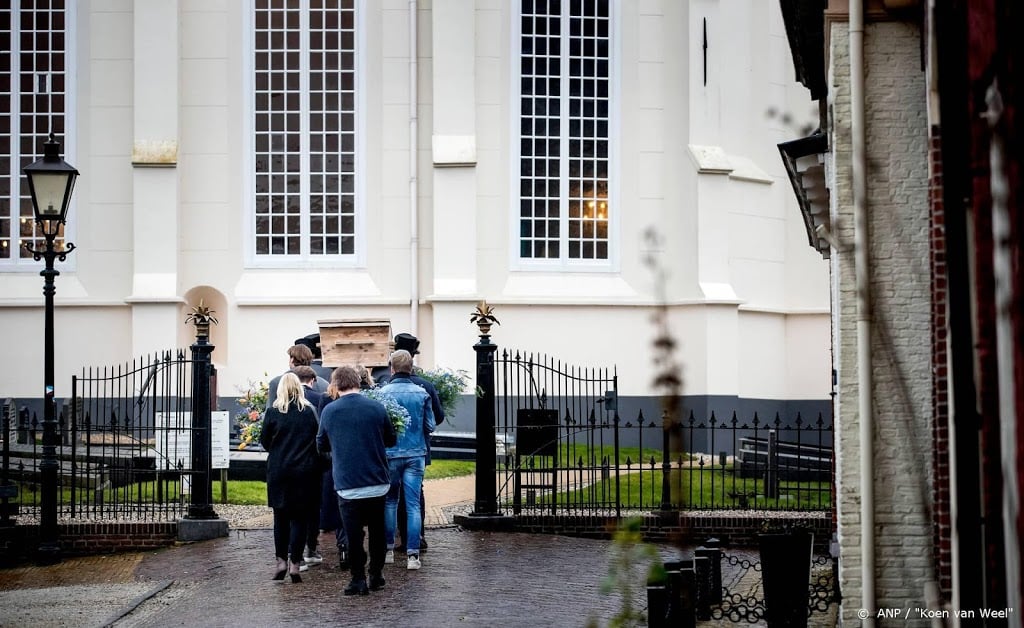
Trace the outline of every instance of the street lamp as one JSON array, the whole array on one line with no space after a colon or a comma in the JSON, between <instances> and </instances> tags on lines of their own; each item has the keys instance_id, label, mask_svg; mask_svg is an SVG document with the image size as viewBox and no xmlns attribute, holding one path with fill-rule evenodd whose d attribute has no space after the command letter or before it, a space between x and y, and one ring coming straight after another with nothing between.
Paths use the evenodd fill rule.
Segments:
<instances>
[{"instance_id":1,"label":"street lamp","mask_svg":"<svg viewBox=\"0 0 1024 628\"><path fill-rule=\"evenodd\" d=\"M56 454L57 441L54 390L54 366L53 297L55 292L54 279L59 273L54 267L55 260L65 261L68 254L74 250L74 244L66 242L60 251L56 250L54 242L65 220L78 171L60 157L58 144L51 132L45 145L43 158L25 167L24 172L27 178L36 222L45 237L45 249L34 250L29 242L25 246L36 261L45 260L45 268L39 274L44 277L45 314L44 325L44 408L42 456L39 466L41 482L40 541L38 549L40 563L54 563L61 560L57 522L57 476L59 465Z\"/></svg>"}]
</instances>

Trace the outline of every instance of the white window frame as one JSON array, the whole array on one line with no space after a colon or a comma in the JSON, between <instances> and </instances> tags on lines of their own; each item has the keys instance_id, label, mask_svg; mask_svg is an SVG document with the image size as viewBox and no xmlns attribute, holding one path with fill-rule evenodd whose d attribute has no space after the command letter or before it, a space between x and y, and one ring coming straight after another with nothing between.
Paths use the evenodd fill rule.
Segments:
<instances>
[{"instance_id":1,"label":"white window frame","mask_svg":"<svg viewBox=\"0 0 1024 628\"><path fill-rule=\"evenodd\" d=\"M54 137L60 143L61 157L71 165L77 165L76 116L77 73L76 69L77 27L78 3L74 0L65 0L64 15L64 71L65 75L64 116L64 135ZM12 187L11 210L11 242L9 246L24 249L25 240L21 237L17 222L20 218L20 189L25 176L21 166L21 154L10 155L10 175ZM12 50L0 52L11 56L11 72L15 86L21 69L20 56L20 26L21 0L11 0L11 22L14 35L12 39ZM0 258L0 272L23 273L38 272L45 262L34 260L31 256L23 258L18 251L12 251L9 258ZM21 117L20 99L12 94L10 115L11 123L10 135L13 149L17 150L21 136ZM77 195L73 195L69 207L62 237L57 239L58 247L63 242L74 242L76 237ZM77 267L77 255L71 254L60 265L63 272L74 272ZM39 137L34 148L34 157L30 162L43 156L45 137ZM44 245L43 236L35 237L38 249ZM76 185L76 190L82 190L81 185Z\"/></svg>"},{"instance_id":2,"label":"white window frame","mask_svg":"<svg viewBox=\"0 0 1024 628\"><path fill-rule=\"evenodd\" d=\"M301 120L302 146L300 157L301 171L305 175L300 185L302 234L300 238L301 253L297 255L256 255L255 195L255 152L254 70L255 30L254 20L255 0L248 0L245 5L243 67L244 112L243 125L243 195L242 199L245 267L254 269L335 268L364 268L366 264L365 207L365 166L366 162L365 125L365 47L364 38L366 14L365 0L355 0L355 127L356 135L354 167L355 171L355 241L353 254L313 255L309 253L309 180L308 115ZM303 55L301 61L300 89L304 98L308 96L308 57ZM299 0L303 38L308 38L308 18L309 0Z\"/></svg>"},{"instance_id":3,"label":"white window frame","mask_svg":"<svg viewBox=\"0 0 1024 628\"><path fill-rule=\"evenodd\" d=\"M609 0L609 69L610 75L608 121L609 129L608 202L611 209L608 220L608 259L571 259L568 253L568 242L567 159L562 159L560 165L560 258L525 258L520 255L521 238L520 233L520 135L522 118L520 81L521 77L521 30L522 0L517 0L512 7L510 93L511 106L509 167L509 246L510 268L514 271L560 272L619 272L620 258L622 208L620 196L620 117L621 11L620 0ZM568 116L568 72L562 72L562 133L560 154L568 155L567 123ZM568 42L569 21L563 17L561 21L562 41ZM563 54L563 69L566 65L567 54ZM568 0L563 0L563 7L570 6Z\"/></svg>"}]
</instances>

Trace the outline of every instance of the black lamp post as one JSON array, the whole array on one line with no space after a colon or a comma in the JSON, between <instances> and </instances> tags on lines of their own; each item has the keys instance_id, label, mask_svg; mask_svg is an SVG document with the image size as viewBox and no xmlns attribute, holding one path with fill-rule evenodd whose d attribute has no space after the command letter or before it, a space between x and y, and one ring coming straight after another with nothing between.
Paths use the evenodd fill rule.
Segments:
<instances>
[{"instance_id":1,"label":"black lamp post","mask_svg":"<svg viewBox=\"0 0 1024 628\"><path fill-rule=\"evenodd\" d=\"M44 324L44 408L42 456L39 467L41 482L40 543L38 550L40 562L51 563L60 561L60 550L57 520L57 475L59 464L56 454L57 441L54 392L54 363L53 299L55 291L54 279L59 273L54 267L55 260L65 261L68 254L74 250L74 244L66 242L60 251L56 250L54 242L65 222L68 208L78 174L77 170L60 157L58 144L52 132L44 146L44 157L25 167L24 172L27 178L36 222L45 237L45 248L36 251L26 242L26 247L36 261L45 260L45 269L40 273L44 278L45 315Z\"/></svg>"}]
</instances>

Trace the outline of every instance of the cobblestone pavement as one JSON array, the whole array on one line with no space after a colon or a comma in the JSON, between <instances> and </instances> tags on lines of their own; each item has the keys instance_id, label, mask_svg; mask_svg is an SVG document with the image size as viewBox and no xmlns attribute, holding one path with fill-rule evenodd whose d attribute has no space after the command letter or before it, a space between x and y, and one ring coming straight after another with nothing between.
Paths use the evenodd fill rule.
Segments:
<instances>
[{"instance_id":1,"label":"cobblestone pavement","mask_svg":"<svg viewBox=\"0 0 1024 628\"><path fill-rule=\"evenodd\" d=\"M321 624L376 626L584 626L591 617L602 625L621 608L620 596L601 594L600 586L609 564L609 542L552 536L472 532L450 527L428 530L429 549L422 553L423 569L409 572L401 560L385 567L386 588L367 597L343 597L341 591L348 581L348 573L338 570L333 543L324 535L324 564L303 573L303 583L275 582L270 579L273 570L272 533L267 529L234 531L227 537L139 555L66 560L61 569L95 574L100 583L88 586L79 585L11 590L0 593L0 626L115 626L119 627L312 625ZM639 580L630 601L643 607L644 589ZM25 572L52 572L49 567L21 569ZM664 548L671 559L673 548Z\"/></svg>"},{"instance_id":2,"label":"cobblestone pavement","mask_svg":"<svg viewBox=\"0 0 1024 628\"><path fill-rule=\"evenodd\" d=\"M44 626L115 627L316 625L323 624L373 626L585 626L590 619L603 626L622 606L622 595L601 593L600 587L610 565L611 542L551 536L464 531L450 524L453 514L469 510L474 484L473 476L425 483L429 548L422 553L423 569L407 572L403 559L385 567L386 588L367 597L341 596L350 574L339 571L332 534L320 537L325 563L304 573L302 583L271 581L274 562L271 522L265 513L232 530L228 537L151 552L72 558L52 566L29 565L0 571L0 627ZM642 574L629 597L634 608L646 606ZM666 559L677 559L682 551L668 546L660 549Z\"/></svg>"},{"instance_id":3,"label":"cobblestone pavement","mask_svg":"<svg viewBox=\"0 0 1024 628\"><path fill-rule=\"evenodd\" d=\"M268 526L231 530L228 537L149 552L65 559L61 564L0 570L0 627L167 627L319 625L431 627L458 626L564 626L607 625L627 599L634 609L646 609L645 573L639 570L629 579L629 593L621 585L611 594L600 590L612 562L613 542L556 536L465 531L449 523L452 513L466 510L473 479L432 481L427 489L429 549L422 553L423 569L407 572L403 559L385 567L386 588L363 598L340 595L350 576L339 570L332 534L320 536L324 563L305 572L301 583L271 581L274 566L272 532ZM693 556L689 550L669 546L657 546L663 561ZM728 622L701 623L702 626L733 625Z\"/></svg>"}]
</instances>

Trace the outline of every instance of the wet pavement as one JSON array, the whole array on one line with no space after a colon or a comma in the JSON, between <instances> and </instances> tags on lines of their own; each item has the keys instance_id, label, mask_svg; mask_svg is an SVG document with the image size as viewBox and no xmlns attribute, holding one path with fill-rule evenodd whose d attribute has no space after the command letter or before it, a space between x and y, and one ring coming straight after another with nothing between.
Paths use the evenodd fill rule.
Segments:
<instances>
[{"instance_id":1,"label":"wet pavement","mask_svg":"<svg viewBox=\"0 0 1024 628\"><path fill-rule=\"evenodd\" d=\"M230 531L228 537L140 553L67 558L61 564L0 570L0 627L76 627L254 626L307 625L434 627L453 626L567 626L606 625L621 610L627 597L633 609L646 609L645 570L638 567L611 593L602 593L601 586L613 561L613 542L545 535L466 531L452 524L452 514L470 509L475 479L470 476L425 482L428 549L422 553L422 570L408 571L401 556L385 568L386 587L365 597L341 595L351 576L339 570L333 534L322 535L319 543L325 562L305 572L301 583L271 581L274 564L271 518L268 513ZM690 553L669 545L657 547L663 560L676 560Z\"/></svg>"},{"instance_id":2,"label":"wet pavement","mask_svg":"<svg viewBox=\"0 0 1024 628\"><path fill-rule=\"evenodd\" d=\"M560 536L470 531L454 526L452 516L471 509L474 476L426 481L428 549L422 553L422 570L407 571L402 556L385 568L386 587L367 596L343 597L350 573L339 571L333 533L319 537L324 563L305 572L301 583L273 581L274 561L270 510L235 526L227 537L148 552L70 558L51 566L28 565L0 571L0 627L104 627L309 626L313 625L431 627L461 626L544 627L607 626L627 605L635 611L646 611L646 564L636 558L623 562L614 542ZM760 573L736 568L723 561L723 582L733 592L759 589ZM692 549L656 544L655 549L663 562L692 558ZM618 584L607 593L601 589L613 565L621 565ZM810 626L836 626L834 609L829 614L811 616ZM756 560L756 552L729 549L728 554ZM700 622L701 627L738 625L726 620Z\"/></svg>"},{"instance_id":3,"label":"wet pavement","mask_svg":"<svg viewBox=\"0 0 1024 628\"><path fill-rule=\"evenodd\" d=\"M232 531L229 537L141 554L69 560L55 570L69 572L63 582L77 581L92 571L97 583L7 590L0 593L0 626L115 626L120 627L334 625L434 627L441 626L586 626L591 619L603 627L623 607L622 595L601 593L601 584L610 567L612 542L554 536L479 532L449 527L428 530L429 549L422 553L423 569L409 572L401 559L385 567L386 588L366 596L345 597L341 593L350 576L337 568L337 555L330 537L323 536L324 563L305 572L301 583L271 581L274 566L271 529ZM643 574L637 573L630 601L634 608L646 607ZM18 573L55 568L31 567L0 572L10 586L12 578L32 578ZM666 546L660 551L669 560L682 554Z\"/></svg>"}]
</instances>

